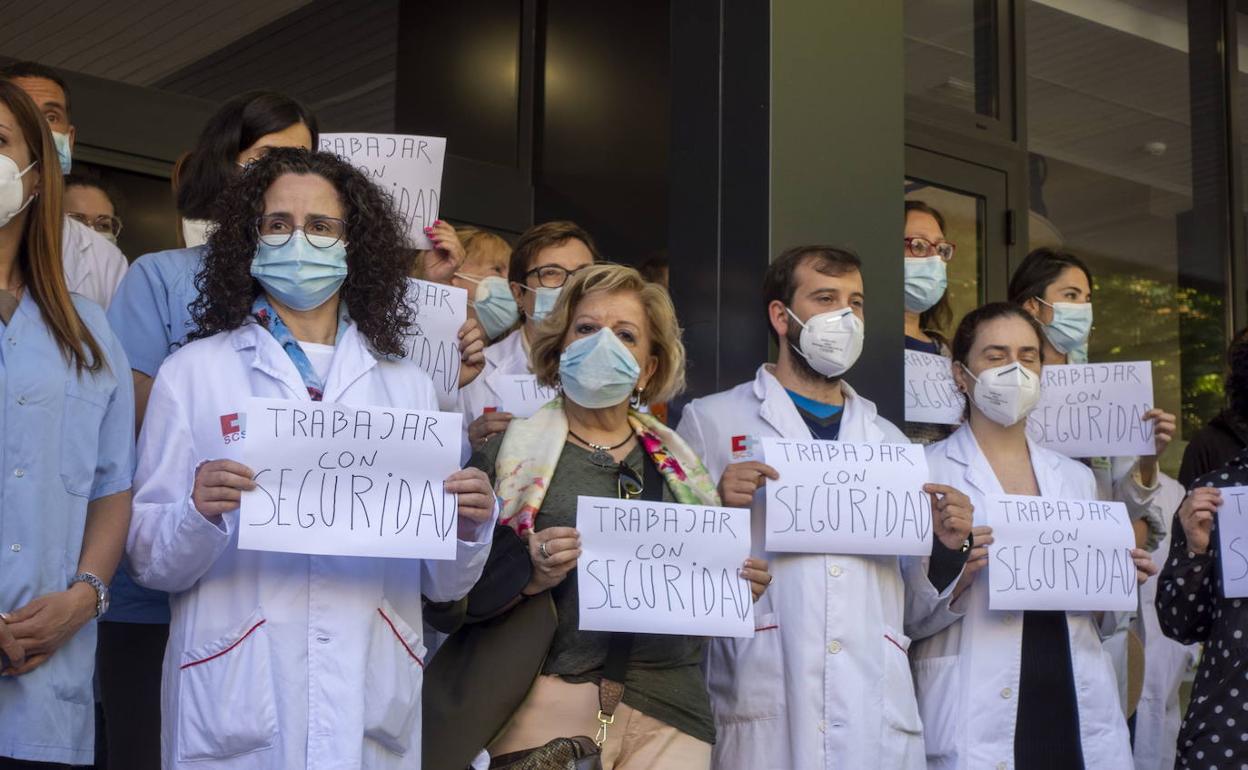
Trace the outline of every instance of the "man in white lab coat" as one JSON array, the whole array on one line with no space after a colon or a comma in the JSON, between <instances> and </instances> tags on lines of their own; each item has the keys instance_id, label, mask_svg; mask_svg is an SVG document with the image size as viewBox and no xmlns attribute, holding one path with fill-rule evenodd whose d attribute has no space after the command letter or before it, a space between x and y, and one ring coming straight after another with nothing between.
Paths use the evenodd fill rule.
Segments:
<instances>
[{"instance_id":1,"label":"man in white lab coat","mask_svg":"<svg viewBox=\"0 0 1248 770\"><path fill-rule=\"evenodd\" d=\"M775 582L756 607L756 636L752 639L713 639L708 652L708 678L717 731L713 765L717 768L923 768L924 745L907 656L909 637L947 612L948 595L965 561L963 551L972 519L967 497L950 488L932 486L935 545L932 559L767 552ZM904 435L841 378L862 351L864 290L858 257L846 251L824 246L790 248L769 266L764 286L769 324L779 346L777 363L760 367L753 381L688 404L678 430L719 480L724 505L751 506L755 555L764 551L765 480L778 478L776 471L761 462L760 437L810 438L870 443L908 443Z\"/></svg>"}]
</instances>

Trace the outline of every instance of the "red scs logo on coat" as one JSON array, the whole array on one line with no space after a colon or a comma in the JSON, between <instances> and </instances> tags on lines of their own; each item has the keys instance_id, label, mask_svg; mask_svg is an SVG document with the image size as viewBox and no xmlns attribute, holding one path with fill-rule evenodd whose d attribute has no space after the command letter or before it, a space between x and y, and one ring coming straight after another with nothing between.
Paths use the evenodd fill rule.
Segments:
<instances>
[{"instance_id":1,"label":"red scs logo on coat","mask_svg":"<svg viewBox=\"0 0 1248 770\"><path fill-rule=\"evenodd\" d=\"M240 441L246 437L246 413L232 413L220 416L220 425L224 443L227 444Z\"/></svg>"},{"instance_id":2,"label":"red scs logo on coat","mask_svg":"<svg viewBox=\"0 0 1248 770\"><path fill-rule=\"evenodd\" d=\"M739 461L748 460L754 458L759 443L756 437L745 435L731 436L731 444L730 444L732 459Z\"/></svg>"}]
</instances>

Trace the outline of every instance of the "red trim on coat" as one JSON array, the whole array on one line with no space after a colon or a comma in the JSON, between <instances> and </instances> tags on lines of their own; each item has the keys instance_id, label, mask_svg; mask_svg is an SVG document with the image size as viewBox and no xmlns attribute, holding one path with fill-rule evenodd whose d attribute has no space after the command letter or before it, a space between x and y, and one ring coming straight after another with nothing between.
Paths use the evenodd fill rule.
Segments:
<instances>
[{"instance_id":1,"label":"red trim on coat","mask_svg":"<svg viewBox=\"0 0 1248 770\"><path fill-rule=\"evenodd\" d=\"M378 608L378 612L385 621L411 658L423 669L424 665L422 660L417 656L400 634L394 624L381 608Z\"/></svg>"},{"instance_id":2,"label":"red trim on coat","mask_svg":"<svg viewBox=\"0 0 1248 770\"><path fill-rule=\"evenodd\" d=\"M268 621L262 619L245 632L242 636L226 648L212 655L202 659L189 662L181 665L179 670L184 670L188 668L209 662L226 654L235 648L240 644L257 629Z\"/></svg>"},{"instance_id":3,"label":"red trim on coat","mask_svg":"<svg viewBox=\"0 0 1248 770\"><path fill-rule=\"evenodd\" d=\"M886 639L899 649L903 654L908 654L906 650L893 638L889 634L884 634L884 638Z\"/></svg>"}]
</instances>

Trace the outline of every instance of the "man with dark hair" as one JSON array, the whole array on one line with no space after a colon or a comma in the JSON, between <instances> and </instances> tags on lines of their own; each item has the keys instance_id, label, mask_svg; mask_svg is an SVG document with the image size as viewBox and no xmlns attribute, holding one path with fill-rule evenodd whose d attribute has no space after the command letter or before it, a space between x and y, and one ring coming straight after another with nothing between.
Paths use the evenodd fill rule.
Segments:
<instances>
[{"instance_id":1,"label":"man with dark hair","mask_svg":"<svg viewBox=\"0 0 1248 770\"><path fill-rule=\"evenodd\" d=\"M537 324L549 314L569 277L600 259L593 239L582 227L570 221L552 221L531 227L521 234L511 254L508 272L511 289L522 316L520 326L485 350L485 369L474 381L460 391L458 409L464 416L469 444L473 450L479 449L489 437L506 429L513 415L501 410L502 394L499 388L499 379L511 375L531 375L528 359L528 346Z\"/></svg>"},{"instance_id":2,"label":"man with dark hair","mask_svg":"<svg viewBox=\"0 0 1248 770\"><path fill-rule=\"evenodd\" d=\"M920 636L950 621L949 597L964 564L973 509L965 494L943 485L926 485L932 500L934 540L932 558L764 552L764 544L756 540L753 554L769 560L774 583L755 607L756 633L752 640L711 640L708 677L717 732L713 766L727 770L761 767L841 768L862 767L919 770L925 767L925 747L907 656L908 634ZM777 362L760 366L754 380L686 405L678 431L718 480L724 506L751 507L754 532L763 532L766 515L765 481L779 481L778 471L763 462L761 439L766 436L800 440L821 439L860 443L908 443L906 437L843 379L862 352L864 289L860 260L852 251L814 244L789 249L771 263L764 278L763 291L769 329L778 346Z\"/></svg>"},{"instance_id":3,"label":"man with dark hair","mask_svg":"<svg viewBox=\"0 0 1248 770\"><path fill-rule=\"evenodd\" d=\"M107 309L129 263L115 245L89 227L65 217L62 246L67 285L70 291L86 297ZM63 77L50 68L34 62L18 61L0 67L0 79L10 80L28 95L46 118L56 146L62 174L70 174L76 130L71 120L69 89Z\"/></svg>"}]
</instances>

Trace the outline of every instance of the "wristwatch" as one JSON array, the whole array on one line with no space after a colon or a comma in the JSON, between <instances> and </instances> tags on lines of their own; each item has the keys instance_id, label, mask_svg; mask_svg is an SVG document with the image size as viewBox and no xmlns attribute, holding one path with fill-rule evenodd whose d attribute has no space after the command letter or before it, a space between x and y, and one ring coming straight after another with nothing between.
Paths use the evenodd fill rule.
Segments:
<instances>
[{"instance_id":1,"label":"wristwatch","mask_svg":"<svg viewBox=\"0 0 1248 770\"><path fill-rule=\"evenodd\" d=\"M97 599L95 617L99 617L106 613L109 607L109 590L107 585L97 576L89 572L84 572L79 573L72 578L69 585L71 587L75 584L80 582L87 583L95 590Z\"/></svg>"}]
</instances>

